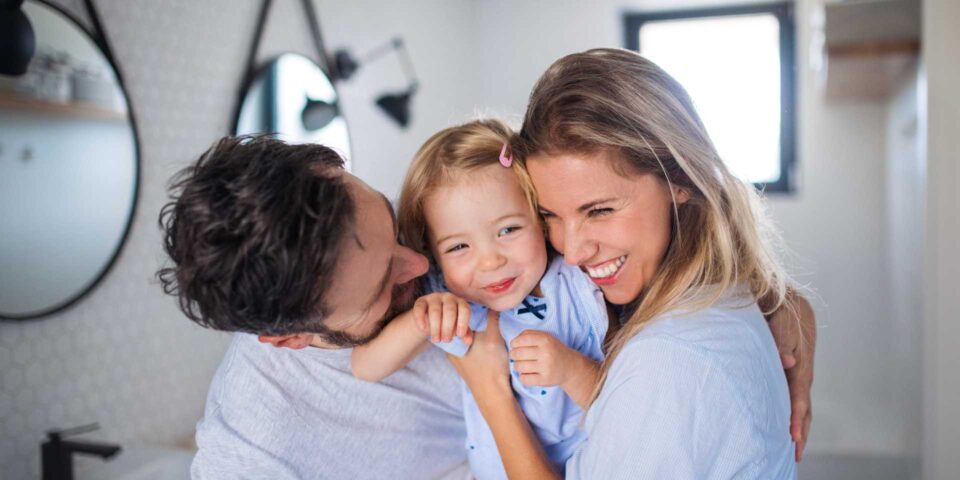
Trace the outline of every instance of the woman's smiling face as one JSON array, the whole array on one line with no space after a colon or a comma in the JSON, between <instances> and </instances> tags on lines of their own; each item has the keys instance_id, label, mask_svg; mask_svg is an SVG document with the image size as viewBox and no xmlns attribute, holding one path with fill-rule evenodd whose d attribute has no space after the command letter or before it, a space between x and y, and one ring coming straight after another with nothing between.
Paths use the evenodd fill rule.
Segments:
<instances>
[{"instance_id":1,"label":"woman's smiling face","mask_svg":"<svg viewBox=\"0 0 960 480\"><path fill-rule=\"evenodd\" d=\"M536 188L541 212L545 219L552 245L565 256L566 262L580 266L602 290L606 299L613 304L626 304L634 300L657 271L670 242L672 199L666 183L651 174L621 174L613 168L613 162L620 160L606 150L591 154L532 155L527 162L527 169ZM687 198L684 191L675 189L677 203L682 203Z\"/></svg>"}]
</instances>

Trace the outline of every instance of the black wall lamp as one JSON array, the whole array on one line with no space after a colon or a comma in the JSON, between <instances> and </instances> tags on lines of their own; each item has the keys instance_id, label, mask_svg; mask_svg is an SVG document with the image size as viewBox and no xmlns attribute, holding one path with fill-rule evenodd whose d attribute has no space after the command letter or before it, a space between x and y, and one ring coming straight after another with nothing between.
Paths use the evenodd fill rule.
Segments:
<instances>
[{"instance_id":1,"label":"black wall lamp","mask_svg":"<svg viewBox=\"0 0 960 480\"><path fill-rule=\"evenodd\" d=\"M407 89L399 92L385 93L377 97L375 104L400 126L404 128L408 126L411 118L410 102L419 86L409 55L402 39L398 37L372 50L358 60L345 49L338 49L331 60L323 44L317 16L311 0L300 0L308 21L315 48L323 64L321 67L332 82L347 80L362 66L392 52L397 52L408 83ZM300 117L306 130L319 130L327 126L341 112L338 104L308 97ZM249 85L256 73L254 66L257 52L266 20L273 0L263 0L253 42L248 55L244 85ZM237 105L238 112L243 99Z\"/></svg>"},{"instance_id":2,"label":"black wall lamp","mask_svg":"<svg viewBox=\"0 0 960 480\"><path fill-rule=\"evenodd\" d=\"M35 35L31 24L21 8L24 0L0 0L0 45L4 46L0 50L0 74L6 75L17 76L24 74L35 51Z\"/></svg>"},{"instance_id":3,"label":"black wall lamp","mask_svg":"<svg viewBox=\"0 0 960 480\"><path fill-rule=\"evenodd\" d=\"M396 37L387 43L372 50L362 57L359 62L346 50L341 49L335 52L334 57L335 79L340 80L347 80L356 72L361 64L367 64L392 52L397 52L403 70L408 82L407 89L399 92L382 94L376 99L376 103L384 112L401 126L406 127L410 120L410 102L419 85L412 63L402 38Z\"/></svg>"}]
</instances>

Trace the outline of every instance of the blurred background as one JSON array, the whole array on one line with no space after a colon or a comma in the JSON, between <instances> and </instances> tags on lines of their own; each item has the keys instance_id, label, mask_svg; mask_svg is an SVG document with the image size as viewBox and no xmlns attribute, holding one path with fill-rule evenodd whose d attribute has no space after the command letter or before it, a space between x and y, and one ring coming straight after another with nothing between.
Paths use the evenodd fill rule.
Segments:
<instances>
[{"instance_id":1,"label":"blurred background","mask_svg":"<svg viewBox=\"0 0 960 480\"><path fill-rule=\"evenodd\" d=\"M393 199L415 149L435 131L480 115L504 117L519 126L533 82L559 56L595 47L637 48L677 77L690 91L719 150L739 175L765 189L771 211L791 250L790 266L798 281L809 286L819 325L813 398L814 423L800 479L960 479L960 384L955 368L960 340L960 218L960 98L955 91L960 82L960 2L953 0L897 0L764 2L707 0L598 0L594 1L418 0L403 1L191 0L0 1L6 69L0 76L0 320L0 479L40 478L40 447L48 432L98 422L100 429L83 437L124 446L124 451L105 464L100 458L77 458L77 478L187 478L194 426L202 414L207 387L231 336L189 323L153 276L165 261L157 219L171 177L223 134L279 130L288 140L328 143L346 156L354 173ZM20 12L28 19L34 45L26 45Z\"/></svg>"}]
</instances>

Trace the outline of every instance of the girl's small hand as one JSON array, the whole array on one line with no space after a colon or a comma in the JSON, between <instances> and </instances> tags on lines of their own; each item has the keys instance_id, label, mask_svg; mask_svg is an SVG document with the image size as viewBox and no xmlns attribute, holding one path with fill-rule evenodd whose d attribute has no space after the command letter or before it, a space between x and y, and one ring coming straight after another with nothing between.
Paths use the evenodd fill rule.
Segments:
<instances>
[{"instance_id":1,"label":"girl's small hand","mask_svg":"<svg viewBox=\"0 0 960 480\"><path fill-rule=\"evenodd\" d=\"M464 300L449 292L437 292L420 297L415 303L413 309L415 323L418 329L428 334L433 342L451 342L454 336L460 337L467 346L473 344L473 333L468 326L471 314L469 304Z\"/></svg>"},{"instance_id":2,"label":"girl's small hand","mask_svg":"<svg viewBox=\"0 0 960 480\"><path fill-rule=\"evenodd\" d=\"M510 345L511 349L509 356L514 362L514 369L518 372L521 383L530 386L551 386L562 385L569 379L569 375L574 371L576 362L580 354L567 346L550 334L542 331L534 330L525 330L513 339Z\"/></svg>"}]
</instances>

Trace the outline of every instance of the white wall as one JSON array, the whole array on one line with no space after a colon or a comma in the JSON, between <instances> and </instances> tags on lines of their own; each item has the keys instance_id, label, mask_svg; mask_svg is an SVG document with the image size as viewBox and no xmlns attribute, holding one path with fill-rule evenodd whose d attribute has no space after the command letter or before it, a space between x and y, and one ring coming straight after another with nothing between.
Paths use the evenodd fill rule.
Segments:
<instances>
[{"instance_id":1,"label":"white wall","mask_svg":"<svg viewBox=\"0 0 960 480\"><path fill-rule=\"evenodd\" d=\"M960 96L956 93L960 81L960 64L957 60L957 48L960 44L960 31L956 28L960 19L960 3L953 0L926 0L923 4L923 68L927 89L921 94L921 131L927 135L921 140L927 155L927 207L924 270L924 397L923 472L926 479L951 479L960 477L960 457L957 453L960 442L960 379L957 370L960 359L960 289L960 199Z\"/></svg>"},{"instance_id":2,"label":"white wall","mask_svg":"<svg viewBox=\"0 0 960 480\"><path fill-rule=\"evenodd\" d=\"M912 386L908 379L894 377L897 359L887 354L891 349L904 350L909 340L894 333L885 220L886 105L881 103L826 104L815 91L814 74L808 66L809 17L814 1L801 0L797 7L797 36L799 125L798 136L800 190L793 196L771 198L772 211L796 257L798 279L813 286L821 299L814 301L820 327L814 400L815 417L809 452L916 454L916 429L898 420L906 400L897 393ZM479 14L483 84L481 104L489 106L491 112L520 119L533 83L551 62L565 54L599 46L623 47L622 12L734 3L715 1L599 1L511 2L503 0L482 1Z\"/></svg>"},{"instance_id":3,"label":"white wall","mask_svg":"<svg viewBox=\"0 0 960 480\"><path fill-rule=\"evenodd\" d=\"M887 258L890 269L888 276L891 296L891 311L890 338L898 340L891 343L886 353L891 359L889 378L896 379L900 388L891 390L888 395L890 404L899 414L889 419L905 433L904 441L911 451L919 455L922 427L922 378L921 373L923 250L923 213L925 206L925 162L921 155L918 131L918 71L914 65L888 104L886 136L886 234L888 243Z\"/></svg>"}]
</instances>

